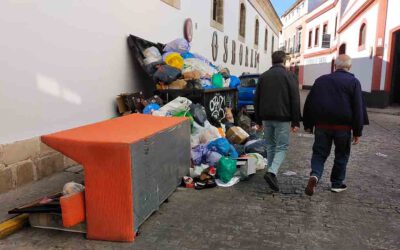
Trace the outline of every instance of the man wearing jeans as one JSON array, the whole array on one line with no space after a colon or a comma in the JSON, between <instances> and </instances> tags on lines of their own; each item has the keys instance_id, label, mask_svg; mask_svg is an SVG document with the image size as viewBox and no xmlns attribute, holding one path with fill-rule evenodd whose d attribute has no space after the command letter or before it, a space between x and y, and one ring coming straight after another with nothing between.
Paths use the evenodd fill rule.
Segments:
<instances>
[{"instance_id":1,"label":"man wearing jeans","mask_svg":"<svg viewBox=\"0 0 400 250\"><path fill-rule=\"evenodd\" d=\"M359 143L362 134L363 126L369 123L365 105L363 99L360 82L349 71L351 67L351 58L346 55L340 55L335 62L336 67L336 71L331 74L321 76L315 82L306 100L303 116L303 123L306 131L311 132L315 126L315 138L311 163L311 174L305 192L308 195L313 195L317 184L323 174L324 164L330 153L333 143L335 146L335 157L330 179L332 192L340 192L348 189L344 182L346 174L346 168L350 155L351 141L355 144ZM353 140L351 136L351 130L353 133Z\"/></svg>"},{"instance_id":2,"label":"man wearing jeans","mask_svg":"<svg viewBox=\"0 0 400 250\"><path fill-rule=\"evenodd\" d=\"M265 136L267 147L268 169L264 177L269 186L275 191L279 191L279 185L276 177L279 169L285 157L289 142L289 132L291 127L293 132L297 132L299 128L300 116L300 103L299 88L297 78L293 73L287 71L284 66L286 55L284 51L277 51L272 54L272 60L273 66L267 71L262 74L259 79L255 94L254 106L257 123L264 126Z\"/></svg>"}]
</instances>

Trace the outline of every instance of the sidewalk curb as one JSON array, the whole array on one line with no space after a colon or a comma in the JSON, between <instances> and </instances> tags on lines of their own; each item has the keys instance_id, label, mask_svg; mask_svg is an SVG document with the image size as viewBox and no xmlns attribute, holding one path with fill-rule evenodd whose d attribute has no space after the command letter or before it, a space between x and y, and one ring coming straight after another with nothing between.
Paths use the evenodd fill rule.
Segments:
<instances>
[{"instance_id":1,"label":"sidewalk curb","mask_svg":"<svg viewBox=\"0 0 400 250\"><path fill-rule=\"evenodd\" d=\"M2 239L14 233L22 228L26 225L28 224L28 220L29 216L28 214L22 214L17 216L0 223L0 239Z\"/></svg>"}]
</instances>

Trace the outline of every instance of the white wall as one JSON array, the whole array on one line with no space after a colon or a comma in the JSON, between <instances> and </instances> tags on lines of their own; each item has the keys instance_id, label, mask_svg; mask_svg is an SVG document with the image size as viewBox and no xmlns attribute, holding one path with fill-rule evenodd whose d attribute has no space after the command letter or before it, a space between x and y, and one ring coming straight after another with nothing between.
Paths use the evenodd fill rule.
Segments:
<instances>
[{"instance_id":1,"label":"white wall","mask_svg":"<svg viewBox=\"0 0 400 250\"><path fill-rule=\"evenodd\" d=\"M210 27L211 1L185 0L181 2L181 9L178 10L158 0L122 0L118 1L98 0L39 0L16 1L12 0L1 0L0 5L0 29L2 33L0 41L1 54L0 59L0 144L33 137L110 118L114 115L114 101L116 94L138 90L141 76L133 70L133 63L126 44L127 34L133 34L152 41L165 43L182 36L183 24L184 20L189 17L197 24L192 45L194 51L211 59L211 39L214 29ZM237 45L236 66L228 65L232 73L238 74L244 71L265 71L270 65L270 47L268 54L264 53L264 32L266 25L260 17L260 65L258 70L238 66L239 46L238 38L239 0L225 1L225 32L229 37L229 64L231 59L231 40L235 38ZM246 1L247 14L246 41L250 49L253 48L254 34L255 11ZM217 63L221 63L223 54L223 34L219 32L219 51ZM278 37L275 37L275 47L278 48ZM269 36L273 33L270 29Z\"/></svg>"},{"instance_id":2,"label":"white wall","mask_svg":"<svg viewBox=\"0 0 400 250\"><path fill-rule=\"evenodd\" d=\"M353 65L351 71L359 79L362 86L362 90L369 92L371 91L371 87L373 68L373 60L374 59L370 58L371 49L373 50L375 44L376 38L377 25L378 9L379 4L376 4L366 11L355 21L345 30L340 34L340 38L339 45L346 42L346 53L351 57L353 61ZM360 51L358 46L359 40L359 31L363 21L366 21L366 40L365 49Z\"/></svg>"},{"instance_id":3,"label":"white wall","mask_svg":"<svg viewBox=\"0 0 400 250\"><path fill-rule=\"evenodd\" d=\"M328 29L327 33L331 35L331 47L336 47L337 41L334 36L335 30L335 18L338 12L338 6L334 8L321 15L307 23L304 31L306 36L305 41L305 54L316 52L327 49L321 47L322 43L323 30L323 26L326 22L328 25ZM318 46L314 46L315 42L315 31L318 26L319 28L319 36L318 40L319 42ZM312 46L309 48L308 44L309 40L309 32L312 31ZM308 15L311 16L316 13L315 12Z\"/></svg>"},{"instance_id":4,"label":"white wall","mask_svg":"<svg viewBox=\"0 0 400 250\"><path fill-rule=\"evenodd\" d=\"M322 56L314 57L312 58L304 59L304 82L303 84L307 86L312 86L317 78L325 74L327 74L331 73L331 64L333 56L334 55L324 55Z\"/></svg>"}]
</instances>

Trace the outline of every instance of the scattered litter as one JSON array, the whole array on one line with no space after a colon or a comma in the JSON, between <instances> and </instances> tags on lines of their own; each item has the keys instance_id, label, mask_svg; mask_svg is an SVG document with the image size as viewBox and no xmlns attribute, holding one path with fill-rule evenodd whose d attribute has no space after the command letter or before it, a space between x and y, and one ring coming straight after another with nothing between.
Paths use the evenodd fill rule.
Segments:
<instances>
[{"instance_id":1,"label":"scattered litter","mask_svg":"<svg viewBox=\"0 0 400 250\"><path fill-rule=\"evenodd\" d=\"M236 184L240 181L240 177L233 177L229 182L225 183L219 179L216 179L216 182L219 187L230 187Z\"/></svg>"},{"instance_id":2,"label":"scattered litter","mask_svg":"<svg viewBox=\"0 0 400 250\"><path fill-rule=\"evenodd\" d=\"M313 134L305 133L297 133L297 136L300 137L310 138L314 138L314 135Z\"/></svg>"},{"instance_id":3,"label":"scattered litter","mask_svg":"<svg viewBox=\"0 0 400 250\"><path fill-rule=\"evenodd\" d=\"M388 157L388 155L378 152L377 151L376 156L380 157L384 157L384 158Z\"/></svg>"},{"instance_id":4,"label":"scattered litter","mask_svg":"<svg viewBox=\"0 0 400 250\"><path fill-rule=\"evenodd\" d=\"M288 176L292 176L297 175L297 173L292 171L285 171L287 172L283 173L283 175Z\"/></svg>"}]
</instances>

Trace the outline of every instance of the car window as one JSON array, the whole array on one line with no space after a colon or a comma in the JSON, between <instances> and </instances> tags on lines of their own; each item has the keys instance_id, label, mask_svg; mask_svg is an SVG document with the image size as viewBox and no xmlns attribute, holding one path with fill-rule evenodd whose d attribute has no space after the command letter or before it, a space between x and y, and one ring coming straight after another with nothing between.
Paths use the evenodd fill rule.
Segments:
<instances>
[{"instance_id":1,"label":"car window","mask_svg":"<svg viewBox=\"0 0 400 250\"><path fill-rule=\"evenodd\" d=\"M256 86L258 82L258 77L253 77L255 78L250 77L246 77L241 79L241 87L256 87Z\"/></svg>"}]
</instances>

